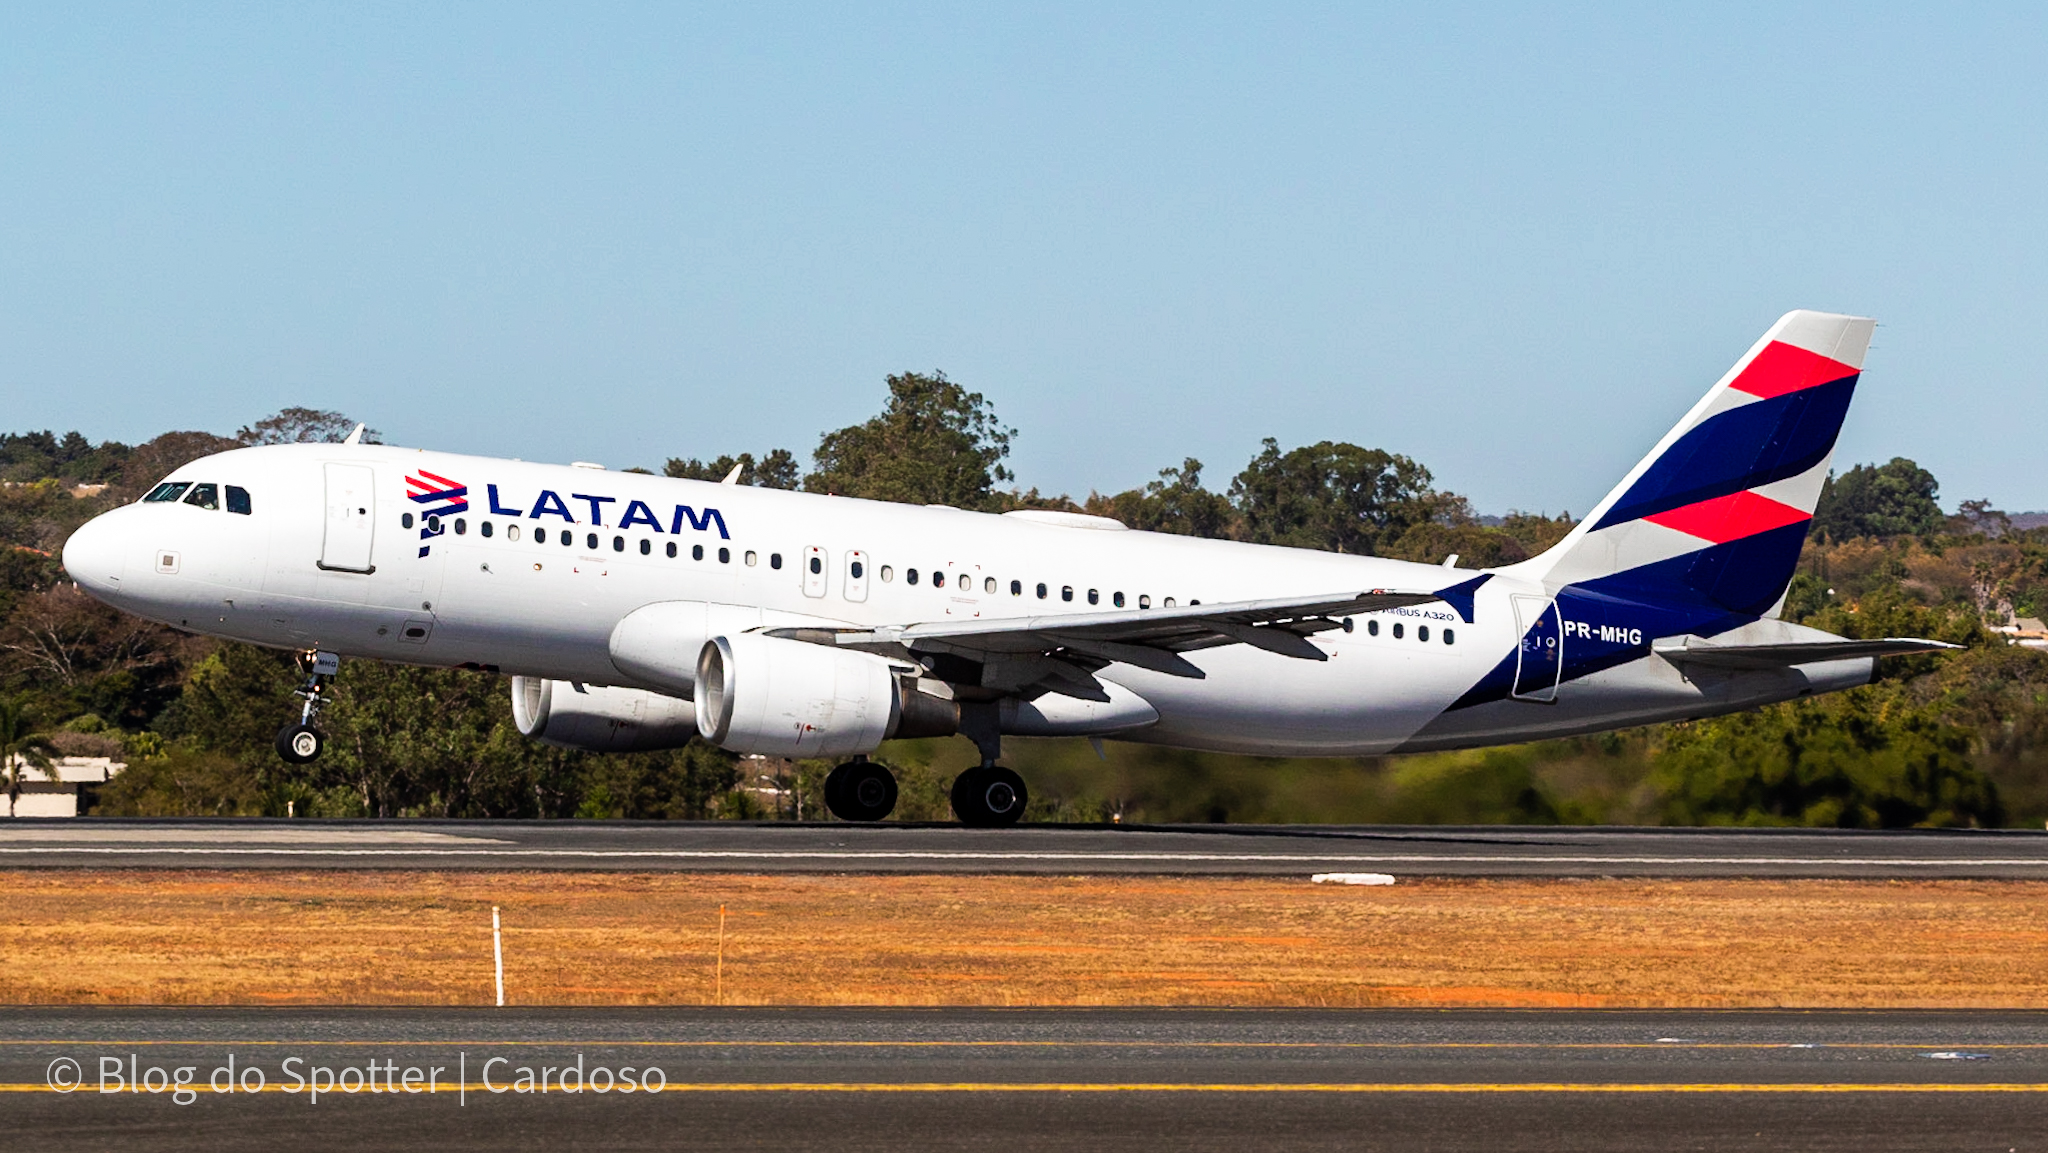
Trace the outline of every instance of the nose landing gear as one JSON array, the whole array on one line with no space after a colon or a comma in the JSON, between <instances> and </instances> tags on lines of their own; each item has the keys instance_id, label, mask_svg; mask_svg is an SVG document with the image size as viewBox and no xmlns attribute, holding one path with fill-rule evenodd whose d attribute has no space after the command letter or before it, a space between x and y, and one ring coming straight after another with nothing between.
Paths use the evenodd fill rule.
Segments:
<instances>
[{"instance_id":1,"label":"nose landing gear","mask_svg":"<svg viewBox=\"0 0 2048 1153\"><path fill-rule=\"evenodd\" d=\"M892 811L898 796L898 787L893 775L886 767L863 759L841 764L827 776L824 787L826 805L833 814L842 820L854 822L870 822L882 820Z\"/></svg>"},{"instance_id":2,"label":"nose landing gear","mask_svg":"<svg viewBox=\"0 0 2048 1153\"><path fill-rule=\"evenodd\" d=\"M324 702L323 693L328 680L338 673L338 655L317 650L298 654L298 664L305 678L293 694L303 700L301 718L295 723L288 723L277 735L275 746L280 757L290 764L308 764L317 759L324 748L325 736L313 725Z\"/></svg>"}]
</instances>

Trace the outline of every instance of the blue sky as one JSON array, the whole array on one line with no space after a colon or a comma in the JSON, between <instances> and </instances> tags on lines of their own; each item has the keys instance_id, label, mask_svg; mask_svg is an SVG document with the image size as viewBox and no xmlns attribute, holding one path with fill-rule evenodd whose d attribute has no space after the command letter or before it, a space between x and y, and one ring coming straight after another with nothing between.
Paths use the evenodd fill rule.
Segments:
<instances>
[{"instance_id":1,"label":"blue sky","mask_svg":"<svg viewBox=\"0 0 2048 1153\"><path fill-rule=\"evenodd\" d=\"M1021 483L1074 494L1130 487L1193 454L1220 488L1270 434L1286 445L1337 438L1413 455L1483 509L1586 510L1780 312L1800 306L1870 314L1882 323L1837 461L1914 457L1941 477L1945 502L1982 495L2011 510L2048 508L2048 400L2035 343L2048 308L2043 9L1928 6L1160 6L78 5L0 8L0 428L56 428L133 441L176 426L227 432L289 403L337 408L372 422L394 443L619 467L786 445L807 456L819 433L876 412L886 372L939 369L989 396L1020 433L1014 461Z\"/></svg>"}]
</instances>

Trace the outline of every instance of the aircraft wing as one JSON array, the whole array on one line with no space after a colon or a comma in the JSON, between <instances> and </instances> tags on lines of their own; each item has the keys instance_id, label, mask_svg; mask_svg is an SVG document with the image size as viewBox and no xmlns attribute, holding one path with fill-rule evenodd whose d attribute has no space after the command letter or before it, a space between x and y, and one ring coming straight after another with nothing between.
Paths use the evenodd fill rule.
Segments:
<instances>
[{"instance_id":1,"label":"aircraft wing","mask_svg":"<svg viewBox=\"0 0 2048 1153\"><path fill-rule=\"evenodd\" d=\"M1964 646L1931 640L1912 638L1895 638L1744 645L1718 645L1688 637L1684 642L1657 645L1654 651L1674 663L1735 670L1764 670L1817 662L1957 649Z\"/></svg>"},{"instance_id":2,"label":"aircraft wing","mask_svg":"<svg viewBox=\"0 0 2048 1153\"><path fill-rule=\"evenodd\" d=\"M1106 699L1091 673L1111 663L1125 663L1183 677L1202 678L1204 673L1179 653L1240 643L1299 659L1326 660L1328 655L1306 640L1312 634L1342 627L1342 617L1443 600L1439 592L1375 589L1364 592L1106 612L928 622L855 630L777 629L775 635L893 654L943 654L966 658L982 666L980 687L1013 692L1037 687L1093 699Z\"/></svg>"}]
</instances>

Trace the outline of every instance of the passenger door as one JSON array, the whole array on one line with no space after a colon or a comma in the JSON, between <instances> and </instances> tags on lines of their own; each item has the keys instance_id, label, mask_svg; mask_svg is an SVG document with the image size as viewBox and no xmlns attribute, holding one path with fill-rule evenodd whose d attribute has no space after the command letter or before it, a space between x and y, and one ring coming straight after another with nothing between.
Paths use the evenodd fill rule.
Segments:
<instances>
[{"instance_id":1,"label":"passenger door","mask_svg":"<svg viewBox=\"0 0 2048 1153\"><path fill-rule=\"evenodd\" d=\"M325 465L325 520L321 556L317 566L325 570L362 573L373 573L372 550L376 509L372 468L364 465L329 463Z\"/></svg>"},{"instance_id":2,"label":"passenger door","mask_svg":"<svg viewBox=\"0 0 2048 1153\"><path fill-rule=\"evenodd\" d=\"M1513 598L1521 636L1513 694L1516 699L1547 703L1555 700L1562 669L1562 635L1556 603L1546 598L1518 595Z\"/></svg>"}]
</instances>

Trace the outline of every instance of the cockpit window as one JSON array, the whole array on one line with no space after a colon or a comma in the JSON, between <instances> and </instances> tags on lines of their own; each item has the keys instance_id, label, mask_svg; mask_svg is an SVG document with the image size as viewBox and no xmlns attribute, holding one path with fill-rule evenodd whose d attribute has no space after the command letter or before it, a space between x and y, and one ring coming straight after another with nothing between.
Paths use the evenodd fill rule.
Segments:
<instances>
[{"instance_id":1,"label":"cockpit window","mask_svg":"<svg viewBox=\"0 0 2048 1153\"><path fill-rule=\"evenodd\" d=\"M144 498L144 502L169 502L176 501L190 486L190 482L166 482L161 483Z\"/></svg>"},{"instance_id":2,"label":"cockpit window","mask_svg":"<svg viewBox=\"0 0 2048 1153\"><path fill-rule=\"evenodd\" d=\"M209 510L219 510L218 486L211 483L194 484L191 491L185 498L184 502Z\"/></svg>"},{"instance_id":3,"label":"cockpit window","mask_svg":"<svg viewBox=\"0 0 2048 1153\"><path fill-rule=\"evenodd\" d=\"M227 511L235 514L248 515L252 514L252 505L250 496L247 490L241 487L231 485L226 487L226 503Z\"/></svg>"}]
</instances>

